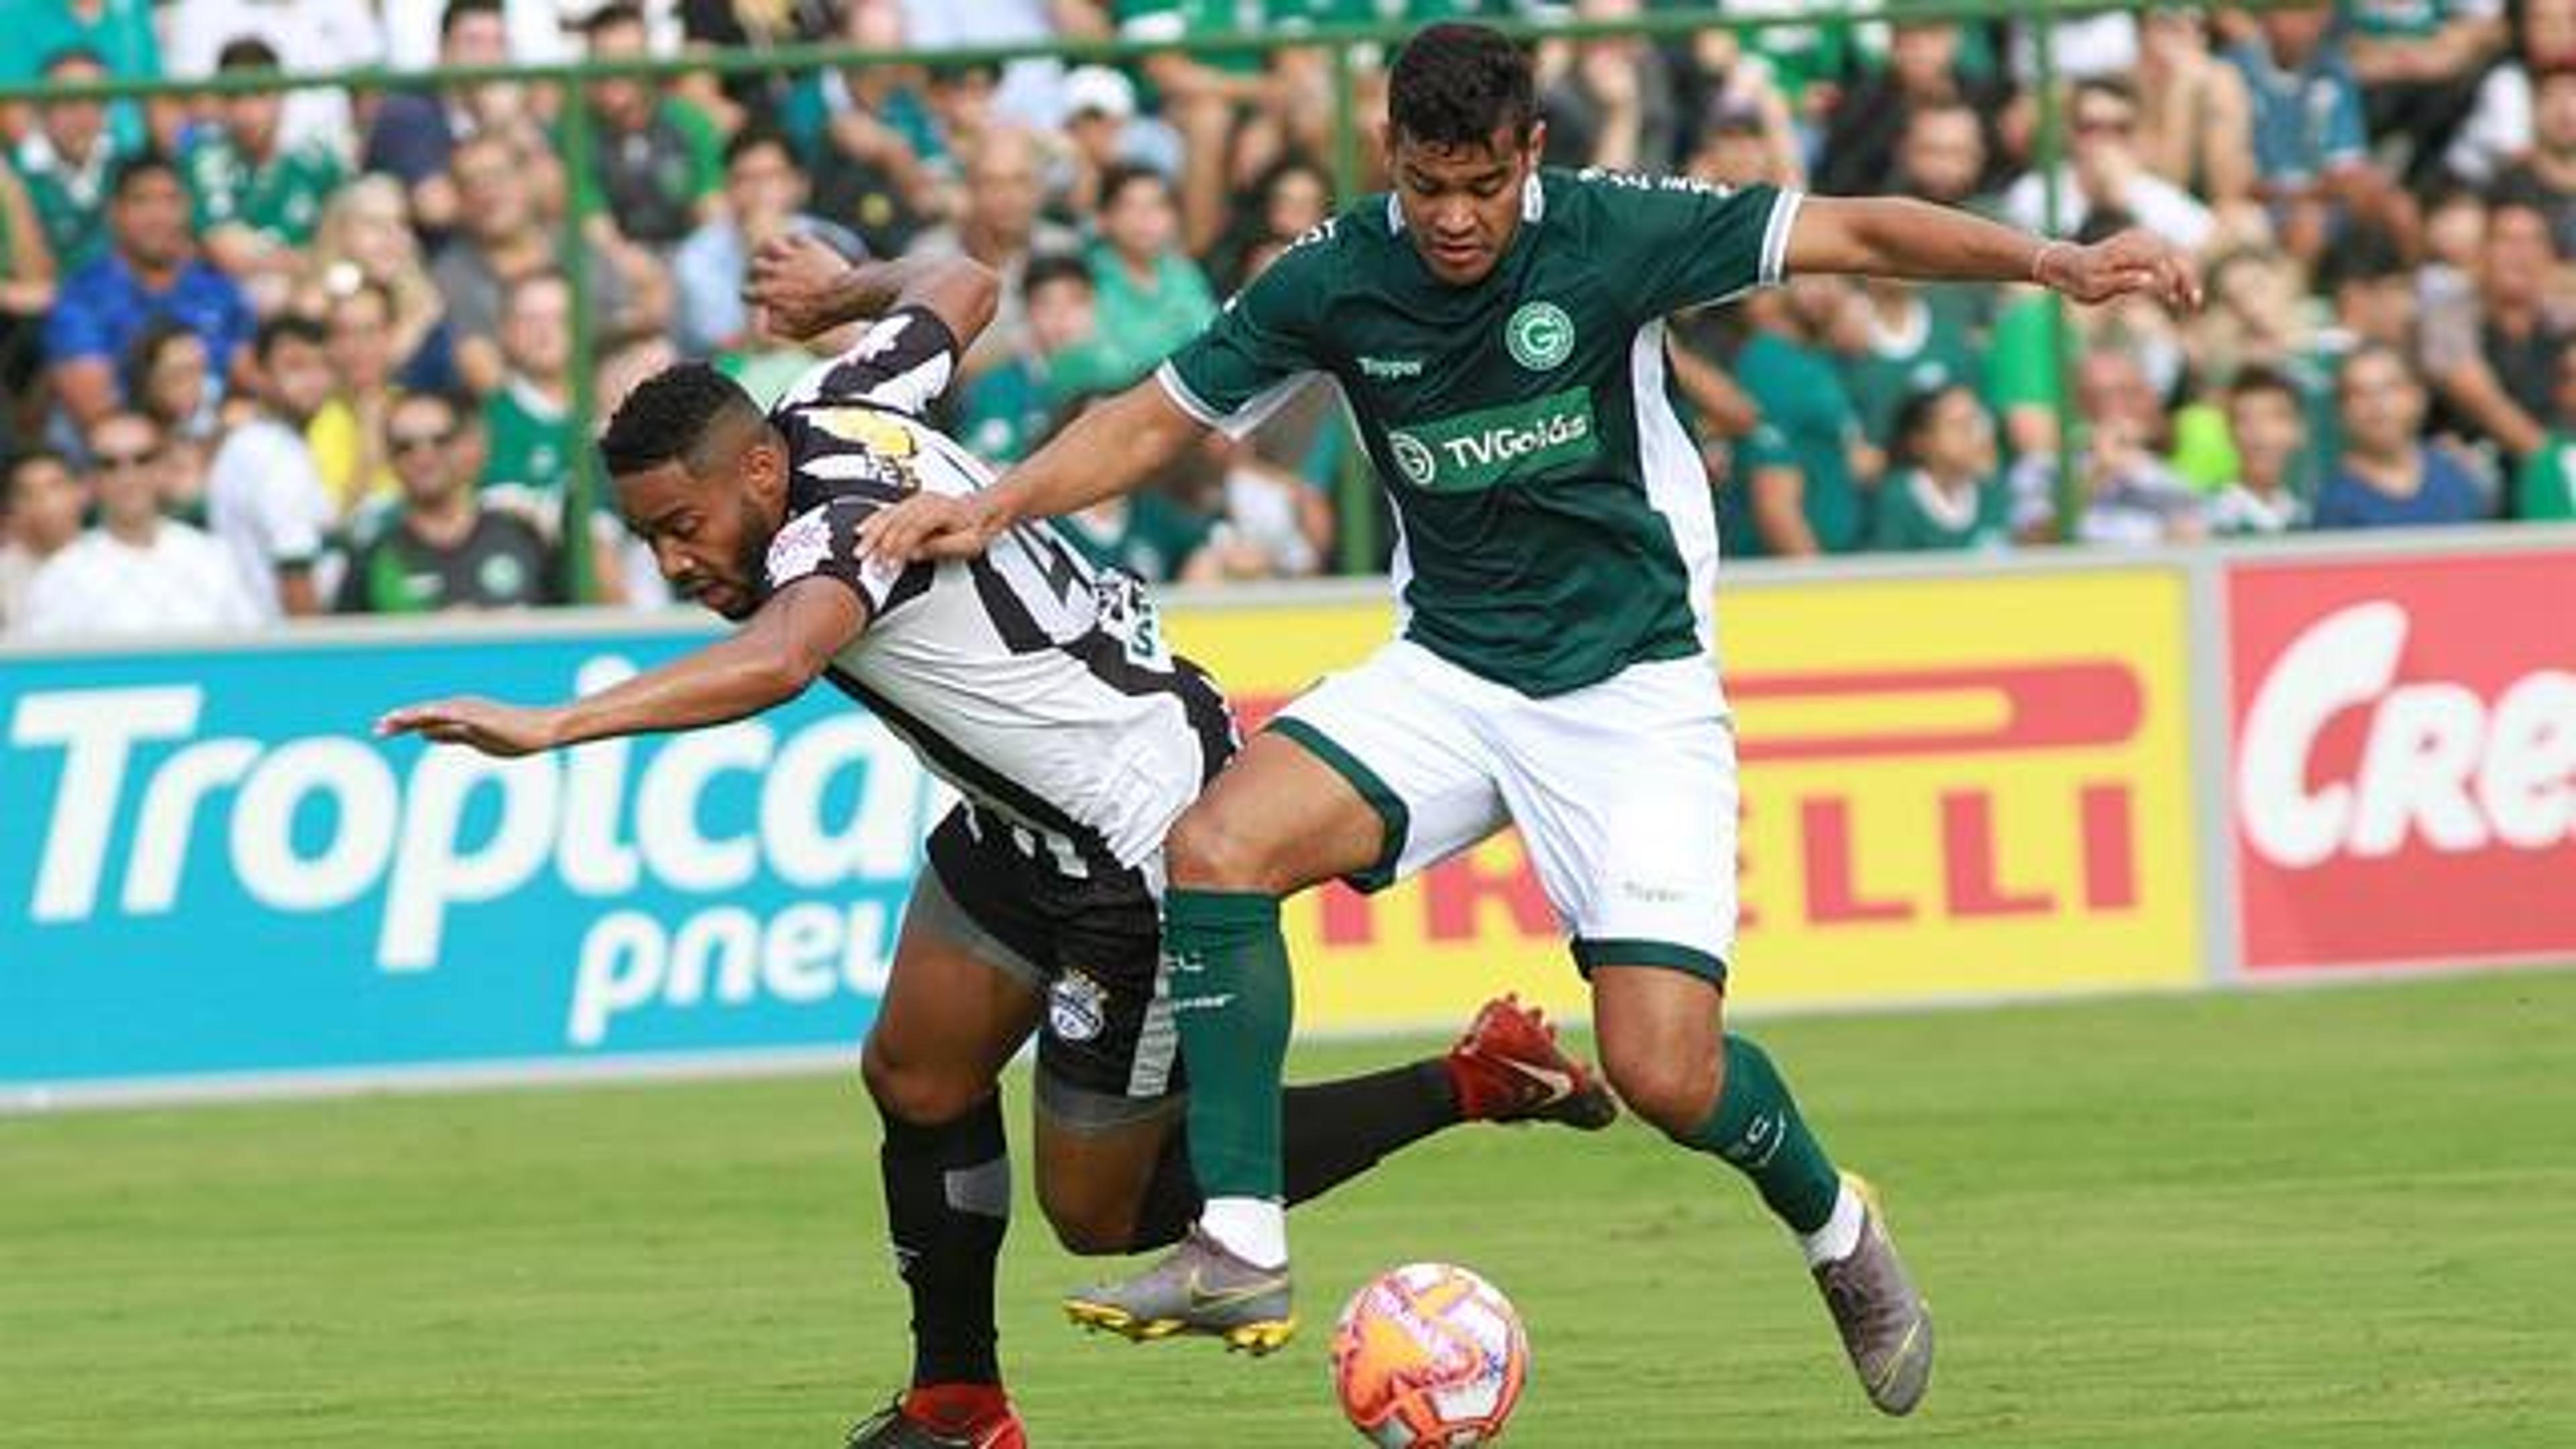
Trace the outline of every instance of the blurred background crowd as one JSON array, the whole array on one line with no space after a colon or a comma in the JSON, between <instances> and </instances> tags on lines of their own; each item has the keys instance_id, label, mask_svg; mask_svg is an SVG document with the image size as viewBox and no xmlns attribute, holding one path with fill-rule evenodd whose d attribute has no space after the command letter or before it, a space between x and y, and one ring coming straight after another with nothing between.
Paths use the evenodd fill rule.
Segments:
<instances>
[{"instance_id":1,"label":"blurred background crowd","mask_svg":"<svg viewBox=\"0 0 2576 1449\"><path fill-rule=\"evenodd\" d=\"M892 54L1110 37L1173 46L1120 67L1038 59L592 79L98 100L50 97L0 106L1 630L13 636L258 624L301 615L666 601L601 497L576 517L580 381L601 417L636 380L677 356L713 357L765 400L843 338L780 339L738 297L748 253L781 231L811 231L852 256L964 251L1001 271L1006 299L952 396L951 430L995 462L1020 456L1091 401L1138 378L1336 203L1336 83L1321 47L1192 55L1193 37L1372 20L1622 18L1680 8L1641 0L675 0L1 0L0 84L254 76L647 58L834 42ZM1550 162L1938 200L2083 240L2142 225L2202 258L2209 306L2177 321L2144 304L2069 311L2034 290L1805 280L1679 321L1672 365L1736 556L2185 542L2216 536L2576 515L2576 0L2347 0L2253 11L2138 9L2057 22L2045 52L2031 23L1792 18L1756 29L1536 41ZM1346 542L1335 480L1359 465L1330 388L1316 388L1241 443L1218 442L1154 489L1068 521L1082 547L1151 579L1210 583L1376 564ZM1376 187L1380 50L1358 54L1359 187ZM2040 165L2052 110L2065 142L2058 165ZM587 302L588 354L574 348L576 291Z\"/></svg>"}]
</instances>

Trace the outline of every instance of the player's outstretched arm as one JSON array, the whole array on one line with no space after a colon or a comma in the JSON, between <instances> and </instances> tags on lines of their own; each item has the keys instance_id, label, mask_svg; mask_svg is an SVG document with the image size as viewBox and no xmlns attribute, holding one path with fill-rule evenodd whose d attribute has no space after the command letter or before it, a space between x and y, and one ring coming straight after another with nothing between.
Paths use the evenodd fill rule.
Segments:
<instances>
[{"instance_id":1,"label":"player's outstretched arm","mask_svg":"<svg viewBox=\"0 0 2576 1449\"><path fill-rule=\"evenodd\" d=\"M920 493L866 518L858 527L861 557L888 565L974 556L1011 525L1027 518L1060 516L1139 487L1199 441L1207 426L1180 407L1156 379L1149 377L1082 416L987 489L960 497Z\"/></svg>"},{"instance_id":2,"label":"player's outstretched arm","mask_svg":"<svg viewBox=\"0 0 2576 1449\"><path fill-rule=\"evenodd\" d=\"M1799 204L1786 249L1786 272L1890 276L1924 280L2031 282L2051 288L2080 303L2093 304L2132 294L2146 294L2178 312L2198 307L2202 294L2197 268L2187 253L2148 232L2132 230L2091 245L2039 238L1956 209L1895 197L1806 197Z\"/></svg>"},{"instance_id":3,"label":"player's outstretched arm","mask_svg":"<svg viewBox=\"0 0 2576 1449\"><path fill-rule=\"evenodd\" d=\"M436 742L462 744L494 756L513 757L605 737L671 731L727 722L759 712L797 696L866 625L866 609L856 591L838 580L810 577L779 591L736 634L592 695L554 706L518 706L470 697L434 701L389 711L374 725L377 736L416 734Z\"/></svg>"},{"instance_id":4,"label":"player's outstretched arm","mask_svg":"<svg viewBox=\"0 0 2576 1449\"><path fill-rule=\"evenodd\" d=\"M752 255L743 294L746 301L767 311L775 329L800 340L848 322L872 318L906 307L923 307L938 316L956 339L961 351L969 349L996 313L1000 283L993 270L965 256L916 256L851 265L826 244L808 234L790 233L764 242Z\"/></svg>"}]
</instances>

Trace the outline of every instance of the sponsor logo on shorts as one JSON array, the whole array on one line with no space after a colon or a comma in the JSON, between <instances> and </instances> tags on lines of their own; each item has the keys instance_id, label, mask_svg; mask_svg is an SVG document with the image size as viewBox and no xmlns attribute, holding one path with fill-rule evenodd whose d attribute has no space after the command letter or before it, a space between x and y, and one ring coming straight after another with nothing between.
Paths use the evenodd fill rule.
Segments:
<instances>
[{"instance_id":1,"label":"sponsor logo on shorts","mask_svg":"<svg viewBox=\"0 0 2576 1449\"><path fill-rule=\"evenodd\" d=\"M1515 310L1507 322L1505 338L1508 353L1520 366L1534 372L1549 371L1564 363L1571 354L1575 340L1575 328L1569 314L1551 302L1532 301Z\"/></svg>"},{"instance_id":2,"label":"sponsor logo on shorts","mask_svg":"<svg viewBox=\"0 0 2576 1449\"><path fill-rule=\"evenodd\" d=\"M1099 983L1078 970L1068 970L1055 982L1050 992L1048 1015L1049 1029L1059 1039L1070 1042L1086 1042L1098 1038L1106 1026L1107 992Z\"/></svg>"},{"instance_id":3,"label":"sponsor logo on shorts","mask_svg":"<svg viewBox=\"0 0 2576 1449\"><path fill-rule=\"evenodd\" d=\"M1420 376L1424 367L1423 360L1416 358L1383 358L1362 355L1358 360L1362 371L1366 377L1385 380L1399 380Z\"/></svg>"}]
</instances>

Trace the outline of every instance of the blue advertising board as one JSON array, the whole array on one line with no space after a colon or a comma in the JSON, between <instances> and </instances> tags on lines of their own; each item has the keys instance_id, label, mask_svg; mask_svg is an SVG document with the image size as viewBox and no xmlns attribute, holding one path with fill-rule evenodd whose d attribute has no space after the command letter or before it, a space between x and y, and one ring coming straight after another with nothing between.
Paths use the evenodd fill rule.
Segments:
<instances>
[{"instance_id":1,"label":"blue advertising board","mask_svg":"<svg viewBox=\"0 0 2576 1449\"><path fill-rule=\"evenodd\" d=\"M951 797L891 733L828 688L757 719L682 735L604 742L515 762L369 734L375 716L398 703L463 692L534 703L600 687L702 640L704 631L632 626L605 633L571 626L388 633L341 631L275 646L0 659L0 1097L223 1074L344 1074L511 1063L646 1062L686 1054L852 1045L871 1021L924 835Z\"/></svg>"}]
</instances>

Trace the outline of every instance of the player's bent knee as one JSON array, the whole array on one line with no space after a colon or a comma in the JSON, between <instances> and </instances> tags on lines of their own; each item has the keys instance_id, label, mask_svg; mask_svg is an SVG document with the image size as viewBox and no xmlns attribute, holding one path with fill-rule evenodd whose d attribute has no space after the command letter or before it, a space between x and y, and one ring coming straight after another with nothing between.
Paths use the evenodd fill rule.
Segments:
<instances>
[{"instance_id":1,"label":"player's bent knee","mask_svg":"<svg viewBox=\"0 0 2576 1449\"><path fill-rule=\"evenodd\" d=\"M862 1078L871 1098L884 1114L906 1122L925 1125L949 1121L965 1113L995 1089L996 1083L989 1075L947 1066L938 1066L907 1060L900 1053L883 1048L872 1038L862 1057Z\"/></svg>"},{"instance_id":2,"label":"player's bent knee","mask_svg":"<svg viewBox=\"0 0 2576 1449\"><path fill-rule=\"evenodd\" d=\"M1269 867L1268 852L1245 832L1226 819L1223 813L1200 805L1184 811L1165 838L1165 858L1169 879L1174 886L1200 890L1277 892Z\"/></svg>"},{"instance_id":3,"label":"player's bent knee","mask_svg":"<svg viewBox=\"0 0 2576 1449\"><path fill-rule=\"evenodd\" d=\"M1704 1126L1714 1109L1722 1085L1723 1053L1667 1055L1640 1050L1618 1051L1604 1043L1603 1066L1617 1095L1635 1114L1671 1137L1688 1140Z\"/></svg>"}]
</instances>

